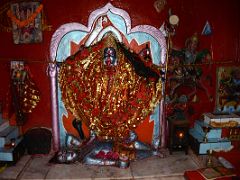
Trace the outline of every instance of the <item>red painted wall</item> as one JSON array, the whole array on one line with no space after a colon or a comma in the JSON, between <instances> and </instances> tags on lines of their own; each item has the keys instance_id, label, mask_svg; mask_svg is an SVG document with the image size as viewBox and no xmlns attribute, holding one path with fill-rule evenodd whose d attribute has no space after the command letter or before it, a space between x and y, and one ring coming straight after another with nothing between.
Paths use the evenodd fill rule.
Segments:
<instances>
[{"instance_id":1,"label":"red painted wall","mask_svg":"<svg viewBox=\"0 0 240 180\"><path fill-rule=\"evenodd\" d=\"M104 0L92 0L70 1L61 0L55 1L42 0L44 7L44 12L47 18L47 23L52 25L52 31L43 31L43 42L38 44L25 44L17 45L13 44L12 36L12 32L0 32L0 99L4 104L9 85L9 60L22 59L26 61L30 67L34 79L41 92L41 101L35 110L29 116L28 121L24 127L25 130L32 127L40 126L51 127L50 91L50 81L46 74L47 64L49 60L49 48L52 35L60 25L71 22L79 22L87 26L88 15L95 9L103 7L106 3L110 2L116 7L122 8L128 12L132 20L132 27L142 24L148 24L159 28L168 15L168 9L171 8L173 14L177 14L180 19L180 23L177 29L176 34L173 38L173 48L183 48L186 38L197 32L200 36L200 45L199 49L212 47L214 62L220 62L233 61L233 65L240 62L240 1L236 0L221 0L217 1L201 0L167 0L167 4L161 13L157 13L153 6L154 0L147 1L131 0L114 0L110 1ZM213 29L213 35L209 37L205 37L200 35L204 25L208 19ZM9 1L4 0L0 2L0 8L7 4ZM202 110L203 104L198 104L196 108L199 110L200 115ZM210 104L210 108L214 106L214 104Z\"/></svg>"}]
</instances>

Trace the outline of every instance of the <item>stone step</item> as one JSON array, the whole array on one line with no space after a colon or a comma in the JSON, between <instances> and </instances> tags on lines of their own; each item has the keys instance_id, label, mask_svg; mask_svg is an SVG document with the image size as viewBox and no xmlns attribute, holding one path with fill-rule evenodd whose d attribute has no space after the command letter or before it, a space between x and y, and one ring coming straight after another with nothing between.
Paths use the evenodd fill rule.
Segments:
<instances>
[{"instance_id":1,"label":"stone step","mask_svg":"<svg viewBox=\"0 0 240 180\"><path fill-rule=\"evenodd\" d=\"M7 128L8 126L9 128L9 121L2 118L2 113L0 113L0 132Z\"/></svg>"},{"instance_id":2,"label":"stone step","mask_svg":"<svg viewBox=\"0 0 240 180\"><path fill-rule=\"evenodd\" d=\"M17 139L18 135L19 137L19 132L18 127L14 126L8 126L8 127L1 131L0 132L0 147L4 147L4 145L10 143L10 140L13 138Z\"/></svg>"},{"instance_id":3,"label":"stone step","mask_svg":"<svg viewBox=\"0 0 240 180\"><path fill-rule=\"evenodd\" d=\"M0 122L0 132L7 128L8 126L9 128L9 121L7 120L3 120L3 118Z\"/></svg>"},{"instance_id":4,"label":"stone step","mask_svg":"<svg viewBox=\"0 0 240 180\"><path fill-rule=\"evenodd\" d=\"M23 139L22 137L17 139L16 138L15 145L14 147L1 147L0 150L0 161L5 162L17 162L20 158L25 152L25 148L23 143Z\"/></svg>"}]
</instances>

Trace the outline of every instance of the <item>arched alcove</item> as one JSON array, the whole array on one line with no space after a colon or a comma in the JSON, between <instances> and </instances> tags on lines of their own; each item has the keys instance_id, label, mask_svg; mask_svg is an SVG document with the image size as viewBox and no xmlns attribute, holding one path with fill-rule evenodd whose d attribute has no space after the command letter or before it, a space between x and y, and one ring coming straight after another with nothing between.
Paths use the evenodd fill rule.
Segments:
<instances>
[{"instance_id":1,"label":"arched alcove","mask_svg":"<svg viewBox=\"0 0 240 180\"><path fill-rule=\"evenodd\" d=\"M53 133L54 147L57 151L60 147L64 147L65 140L67 131L63 123L63 116L68 116L68 113L62 101L61 94L57 78L58 70L58 64L65 61L66 58L78 51L81 45L89 46L101 40L104 35L109 32L113 33L117 38L121 42L137 53L141 51L146 44L149 44L153 63L164 67L166 56L166 42L164 37L160 30L152 26L146 25L140 25L135 27L131 27L131 21L130 17L126 11L115 7L108 3L103 7L92 12L89 17L87 27L80 23L70 23L64 24L58 28L52 36L50 48L50 56L52 63L49 64L49 74L51 78L52 117ZM165 123L163 119L163 102L161 101L153 113L150 117L150 121L153 121L152 138L151 143L156 146L159 146L160 142L164 147L165 141ZM164 92L163 88L162 92Z\"/></svg>"}]
</instances>

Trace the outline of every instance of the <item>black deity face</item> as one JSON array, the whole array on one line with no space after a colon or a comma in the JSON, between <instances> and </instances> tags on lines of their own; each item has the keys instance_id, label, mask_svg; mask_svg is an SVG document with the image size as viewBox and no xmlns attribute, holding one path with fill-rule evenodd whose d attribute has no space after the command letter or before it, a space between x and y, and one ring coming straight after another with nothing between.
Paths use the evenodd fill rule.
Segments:
<instances>
[{"instance_id":1,"label":"black deity face","mask_svg":"<svg viewBox=\"0 0 240 180\"><path fill-rule=\"evenodd\" d=\"M117 61L116 52L114 48L112 47L108 47L104 49L104 65L111 66L115 66L117 65Z\"/></svg>"}]
</instances>

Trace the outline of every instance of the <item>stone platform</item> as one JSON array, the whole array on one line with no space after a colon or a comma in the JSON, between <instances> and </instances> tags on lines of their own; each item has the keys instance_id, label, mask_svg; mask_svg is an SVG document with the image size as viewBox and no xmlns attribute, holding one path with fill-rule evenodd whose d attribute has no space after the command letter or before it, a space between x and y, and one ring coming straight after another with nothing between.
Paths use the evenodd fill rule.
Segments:
<instances>
[{"instance_id":1,"label":"stone platform","mask_svg":"<svg viewBox=\"0 0 240 180\"><path fill-rule=\"evenodd\" d=\"M167 151L166 157L162 158L152 157L130 163L130 167L126 169L119 168L110 166L91 166L82 164L78 162L73 164L50 164L49 161L52 157L54 153L51 153L47 155L43 155L33 156L27 155L23 156L17 164L13 166L5 168L0 174L0 179L66 179L130 179L147 179L174 180L184 180L184 172L187 170L194 170L200 168L190 155L187 155L183 152L175 152L171 156Z\"/></svg>"}]
</instances>

